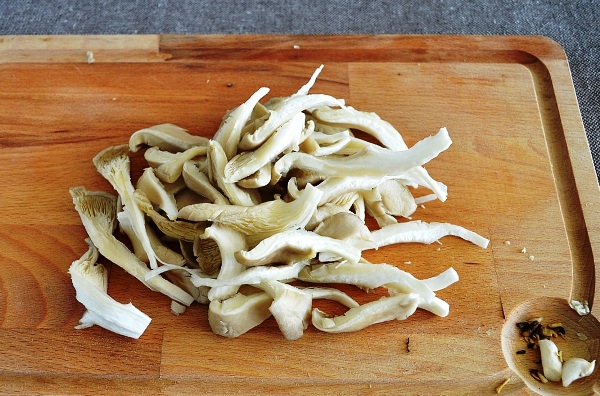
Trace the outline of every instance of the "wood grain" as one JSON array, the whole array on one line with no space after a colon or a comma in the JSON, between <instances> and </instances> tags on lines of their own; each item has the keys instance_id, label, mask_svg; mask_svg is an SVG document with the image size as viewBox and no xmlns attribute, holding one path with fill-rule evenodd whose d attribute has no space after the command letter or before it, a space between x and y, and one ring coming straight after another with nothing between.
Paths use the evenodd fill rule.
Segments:
<instances>
[{"instance_id":1,"label":"wood grain","mask_svg":"<svg viewBox=\"0 0 600 396\"><path fill-rule=\"evenodd\" d=\"M7 394L76 394L84 392L100 394L234 394L243 389L257 393L402 394L491 394L506 377L512 380L502 393L531 394L529 388L508 368L500 346L502 326L514 308L535 297L578 298L599 304L595 281L600 245L600 210L597 183L564 52L555 42L539 37L388 36L72 36L0 37L0 175L6 187L0 195L0 340L0 392ZM420 311L404 322L379 324L355 334L327 335L310 328L298 342L284 341L272 319L239 339L229 340L212 335L206 321L206 307L197 305L178 317L169 313L169 300L145 288L115 266L110 268L109 293L121 302L131 301L154 319L141 340L128 340L99 329L73 330L84 309L76 302L66 268L85 251L85 233L71 204L68 188L74 185L110 191L109 185L94 171L90 158L108 145L124 143L135 129L170 121L202 136L212 136L226 111L241 103L260 86L271 87L270 97L294 93L321 62L327 65L313 90L343 98L357 109L374 111L397 127L410 145L446 126L454 142L450 149L426 166L433 177L449 185L449 200L425 204L413 217L427 221L446 221L462 225L492 239L486 251L455 238L444 238L441 244L391 247L368 253L369 260L394 264L422 279L454 266L462 280L438 294L451 304L451 316L442 319ZM133 156L134 178L142 172L140 156ZM86 63L86 51L94 51L95 64ZM372 298L354 289L357 299ZM410 337L411 353L404 345Z\"/></svg>"}]
</instances>

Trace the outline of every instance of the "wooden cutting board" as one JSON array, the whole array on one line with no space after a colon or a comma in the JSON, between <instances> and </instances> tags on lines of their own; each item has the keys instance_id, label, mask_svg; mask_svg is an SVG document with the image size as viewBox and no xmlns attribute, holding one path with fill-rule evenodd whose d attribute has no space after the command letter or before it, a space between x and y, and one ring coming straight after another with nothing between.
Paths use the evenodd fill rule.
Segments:
<instances>
[{"instance_id":1,"label":"wooden cutting board","mask_svg":"<svg viewBox=\"0 0 600 396\"><path fill-rule=\"evenodd\" d=\"M491 394L505 378L512 378L503 393L530 394L523 382L507 367L499 339L505 319L517 305L534 297L573 298L599 304L595 277L600 255L600 203L597 183L565 55L559 45L543 37L420 36L60 36L0 37L0 179L5 184L0 195L0 393L45 394L225 394L229 393L366 394ZM420 207L412 218L460 224L492 240L487 250L450 236L439 244L390 246L368 256L371 261L392 263L422 279L453 266L460 275L460 281L437 294L451 305L450 315L444 319L419 311L407 320L379 324L357 333L329 335L310 327L299 341L284 341L273 319L235 340L211 334L205 306L195 305L180 316L171 315L167 298L150 291L115 266L111 266L109 294L121 302L132 302L154 319L139 341L114 335L98 327L73 330L84 310L76 299L66 268L86 250L85 235L67 189L74 186L111 191L110 186L94 169L90 159L108 145L126 143L132 131L169 121L207 138L215 132L225 112L241 103L261 86L271 87L270 97L290 95L303 85L320 63L326 65L313 90L339 97L355 108L376 112L400 130L409 146L447 126L454 143L451 148L425 166L433 177L449 186L449 200Z\"/></svg>"}]
</instances>

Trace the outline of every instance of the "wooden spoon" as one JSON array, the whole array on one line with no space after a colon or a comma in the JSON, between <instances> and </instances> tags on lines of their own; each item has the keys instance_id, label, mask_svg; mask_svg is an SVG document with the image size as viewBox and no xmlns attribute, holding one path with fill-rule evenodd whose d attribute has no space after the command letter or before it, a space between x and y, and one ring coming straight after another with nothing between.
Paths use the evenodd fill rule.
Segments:
<instances>
[{"instance_id":1,"label":"wooden spoon","mask_svg":"<svg viewBox=\"0 0 600 396\"><path fill-rule=\"evenodd\" d=\"M567 300L559 298L542 297L526 301L512 311L508 317L502 329L502 348L505 359L509 366L524 382L533 391L542 395L585 395L600 394L600 339L600 323L592 314L581 316L573 309L569 305ZM521 336L516 324L519 322L528 321L535 318L543 318L542 324L547 325L560 322L566 331L564 339L560 337L552 338L562 352L564 359L575 357L583 358L589 361L597 360L596 368L590 376L576 380L568 387L563 387L561 382L554 382L542 383L530 376L530 369L537 369L542 372L539 349L528 349L526 341ZM525 353L516 353L524 349Z\"/></svg>"}]
</instances>

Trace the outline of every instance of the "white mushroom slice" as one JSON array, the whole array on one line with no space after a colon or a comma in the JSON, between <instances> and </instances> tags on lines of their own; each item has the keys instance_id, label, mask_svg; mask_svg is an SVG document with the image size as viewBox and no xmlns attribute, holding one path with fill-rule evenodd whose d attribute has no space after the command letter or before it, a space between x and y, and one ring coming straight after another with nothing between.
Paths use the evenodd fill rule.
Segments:
<instances>
[{"instance_id":1,"label":"white mushroom slice","mask_svg":"<svg viewBox=\"0 0 600 396\"><path fill-rule=\"evenodd\" d=\"M177 218L178 210L174 195L167 192L164 186L154 173L153 168L150 167L145 169L141 176L138 179L135 187L143 192L153 205L157 206L162 209L170 220L174 220Z\"/></svg>"},{"instance_id":2,"label":"white mushroom slice","mask_svg":"<svg viewBox=\"0 0 600 396\"><path fill-rule=\"evenodd\" d=\"M376 189L371 189L373 190L364 191L360 194L363 198L367 214L374 218L380 228L397 223L397 219L391 215L387 213L380 194Z\"/></svg>"},{"instance_id":3,"label":"white mushroom slice","mask_svg":"<svg viewBox=\"0 0 600 396\"><path fill-rule=\"evenodd\" d=\"M347 294L338 289L334 288L326 287L308 287L301 289L310 294L313 300L320 299L324 299L338 302L345 306L349 308L358 307L359 305L356 301Z\"/></svg>"},{"instance_id":4,"label":"white mushroom slice","mask_svg":"<svg viewBox=\"0 0 600 396\"><path fill-rule=\"evenodd\" d=\"M199 222L195 223L174 220L174 221L169 220L156 211L149 200L142 191L136 190L134 193L134 199L139 208L150 218L161 232L170 238L192 242L198 236L203 234L207 225Z\"/></svg>"},{"instance_id":5,"label":"white mushroom slice","mask_svg":"<svg viewBox=\"0 0 600 396\"><path fill-rule=\"evenodd\" d=\"M273 300L267 293L261 291L256 293L246 295L239 293L228 299L222 301L216 300L211 301L209 305L208 315L208 319L211 329L215 334L230 338L237 337L259 325L271 316L270 307Z\"/></svg>"},{"instance_id":6,"label":"white mushroom slice","mask_svg":"<svg viewBox=\"0 0 600 396\"><path fill-rule=\"evenodd\" d=\"M377 246L381 247L398 243L408 243L412 242L430 244L440 239L445 236L457 236L478 246L486 249L490 241L474 232L457 225L446 223L440 223L436 222L428 223L417 220L403 223L398 223L386 226L378 230L372 231L372 237Z\"/></svg>"},{"instance_id":7,"label":"white mushroom slice","mask_svg":"<svg viewBox=\"0 0 600 396\"><path fill-rule=\"evenodd\" d=\"M334 156L316 157L300 152L289 153L285 155L275 163L273 170L277 179L287 174L290 169L296 168L318 172L327 176L351 176L372 178L395 177L401 176L408 171L424 164L434 158L450 146L451 141L446 128L441 128L438 133L420 141L408 150L400 151L395 151L387 149L375 149L368 147L359 153L345 157Z\"/></svg>"},{"instance_id":8,"label":"white mushroom slice","mask_svg":"<svg viewBox=\"0 0 600 396\"><path fill-rule=\"evenodd\" d=\"M566 360L563 364L562 369L562 383L564 387L570 386L572 382L584 377L586 377L592 374L595 368L595 360L591 362L581 358L571 358Z\"/></svg>"},{"instance_id":9,"label":"white mushroom slice","mask_svg":"<svg viewBox=\"0 0 600 396\"><path fill-rule=\"evenodd\" d=\"M400 133L388 122L380 118L376 113L360 111L349 106L338 109L333 109L326 107L319 108L312 113L315 118L321 122L334 125L339 127L356 129L366 133L374 137L378 140L386 147L392 150L399 151L407 150L407 146L402 138Z\"/></svg>"},{"instance_id":10,"label":"white mushroom slice","mask_svg":"<svg viewBox=\"0 0 600 396\"><path fill-rule=\"evenodd\" d=\"M112 234L116 220L116 198L108 194L89 192L82 187L77 187L69 189L76 210L79 214L82 222L92 242L98 249L100 253L109 260L122 268L152 290L157 291L187 306L194 301L193 297L181 289L160 276L156 276L146 280L146 276L150 273L148 267L131 252L128 247L121 242Z\"/></svg>"},{"instance_id":11,"label":"white mushroom slice","mask_svg":"<svg viewBox=\"0 0 600 396\"><path fill-rule=\"evenodd\" d=\"M240 187L250 189L263 187L268 185L271 181L271 172L272 164L268 163L263 166L252 175L248 177L237 182Z\"/></svg>"},{"instance_id":12,"label":"white mushroom slice","mask_svg":"<svg viewBox=\"0 0 600 396\"><path fill-rule=\"evenodd\" d=\"M160 240L151 227L146 224L146 231L153 249L155 252L158 259L162 262L171 263L175 265L183 265L185 261L182 255L165 246ZM148 258L139 240L135 234L133 227L129 218L124 212L118 212L117 217L121 231L128 236L132 244L134 254L142 261L148 262Z\"/></svg>"},{"instance_id":13,"label":"white mushroom slice","mask_svg":"<svg viewBox=\"0 0 600 396\"><path fill-rule=\"evenodd\" d=\"M76 294L76 299L87 309L75 329L82 329L97 325L118 334L137 339L144 333L151 321L150 317L138 309L131 303L121 304L108 295L108 272L104 266L96 263L99 256L98 250L88 238L88 251L79 259L74 261L68 269Z\"/></svg>"},{"instance_id":14,"label":"white mushroom slice","mask_svg":"<svg viewBox=\"0 0 600 396\"><path fill-rule=\"evenodd\" d=\"M239 144L238 148L245 151L252 150L264 143L273 133L278 128L297 114L305 110L322 106L344 106L341 101L329 95L321 94L309 94L307 95L302 95L285 98L282 103L278 106L276 110L271 110L268 120L262 126L252 133L243 136Z\"/></svg>"},{"instance_id":15,"label":"white mushroom slice","mask_svg":"<svg viewBox=\"0 0 600 396\"><path fill-rule=\"evenodd\" d=\"M321 64L313 73L310 78L308 82L299 89L296 93L291 96L294 96L307 95L314 84L315 84L316 80L323 69L325 65Z\"/></svg>"},{"instance_id":16,"label":"white mushroom slice","mask_svg":"<svg viewBox=\"0 0 600 396\"><path fill-rule=\"evenodd\" d=\"M277 281L269 280L265 280L257 286L266 292L273 300L269 309L276 321L283 335L286 340L296 340L302 337L304 331L308 326L312 304L312 297L310 293L296 287Z\"/></svg>"},{"instance_id":17,"label":"white mushroom slice","mask_svg":"<svg viewBox=\"0 0 600 396\"><path fill-rule=\"evenodd\" d=\"M403 182L402 180L394 179L392 180L387 180L377 186L376 188L386 213L393 216L401 216L407 218L411 216L415 211L417 207L413 196L407 186Z\"/></svg>"},{"instance_id":18,"label":"white mushroom slice","mask_svg":"<svg viewBox=\"0 0 600 396\"><path fill-rule=\"evenodd\" d=\"M433 277L422 280L431 291L435 292L444 289L457 282L459 279L458 273L452 268L448 268L448 269L441 273Z\"/></svg>"},{"instance_id":19,"label":"white mushroom slice","mask_svg":"<svg viewBox=\"0 0 600 396\"><path fill-rule=\"evenodd\" d=\"M156 175L162 182L172 183L176 181L182 174L184 163L197 157L206 155L208 150L208 146L196 146L179 153L170 153L162 151L155 147L150 148L144 153L145 158L151 166L155 168Z\"/></svg>"},{"instance_id":20,"label":"white mushroom slice","mask_svg":"<svg viewBox=\"0 0 600 396\"><path fill-rule=\"evenodd\" d=\"M228 161L226 155L221 146L217 141L212 140L209 145L209 150L208 154L209 162L209 178L216 184L233 205L252 206L258 204L261 200L258 191L243 189L238 186L234 183L225 180L225 169Z\"/></svg>"},{"instance_id":21,"label":"white mushroom slice","mask_svg":"<svg viewBox=\"0 0 600 396\"><path fill-rule=\"evenodd\" d=\"M269 88L261 87L245 102L230 112L225 118L213 138L216 141L222 146L228 160L232 158L236 155L238 146L244 125L246 124L251 117L254 110L261 99L269 92Z\"/></svg>"},{"instance_id":22,"label":"white mushroom slice","mask_svg":"<svg viewBox=\"0 0 600 396\"><path fill-rule=\"evenodd\" d=\"M305 122L305 117L304 113L299 112L275 130L262 145L252 151L246 151L238 154L227 163L224 170L225 181L229 183L234 183L251 175L270 162L287 149L287 148L297 146L300 142Z\"/></svg>"},{"instance_id":23,"label":"white mushroom slice","mask_svg":"<svg viewBox=\"0 0 600 396\"><path fill-rule=\"evenodd\" d=\"M348 310L344 315L333 317L327 316L324 312L319 309L312 310L312 323L318 329L325 332L334 333L351 332L360 330L374 324L380 323L393 320L404 320L413 314L416 310L418 306L418 297L411 294L399 294L389 297L382 297L379 299Z\"/></svg>"},{"instance_id":24,"label":"white mushroom slice","mask_svg":"<svg viewBox=\"0 0 600 396\"><path fill-rule=\"evenodd\" d=\"M331 283L352 284L364 289L372 290L382 286L395 291L395 292L408 294L413 293L417 293L422 300L426 301L435 297L434 292L430 290L425 282L416 278L411 274L389 264L379 264L342 262L335 264L322 264L314 265L304 268L300 273L298 278L303 281L314 283Z\"/></svg>"},{"instance_id":25,"label":"white mushroom slice","mask_svg":"<svg viewBox=\"0 0 600 396\"><path fill-rule=\"evenodd\" d=\"M343 213L350 212L346 208L330 203L325 203L324 205L320 205L315 212L305 227L306 230L313 231L322 223L327 219L339 213Z\"/></svg>"},{"instance_id":26,"label":"white mushroom slice","mask_svg":"<svg viewBox=\"0 0 600 396\"><path fill-rule=\"evenodd\" d=\"M556 382L557 381L561 381L562 375L562 361L561 361L558 348L554 342L549 339L543 339L538 341L540 352L543 371L543 375L550 381Z\"/></svg>"},{"instance_id":27,"label":"white mushroom slice","mask_svg":"<svg viewBox=\"0 0 600 396\"><path fill-rule=\"evenodd\" d=\"M216 279L228 279L237 276L246 270L246 266L237 262L235 252L247 249L247 245L244 236L234 229L218 224L214 224L207 229L203 237L213 239L218 246L220 253L220 269ZM224 287L216 287L211 289L208 294L209 300L224 300L229 298L238 293L239 285L233 285Z\"/></svg>"},{"instance_id":28,"label":"white mushroom slice","mask_svg":"<svg viewBox=\"0 0 600 396\"><path fill-rule=\"evenodd\" d=\"M93 159L93 163L100 174L110 183L117 193L122 202L124 212L129 218L136 236L140 241L147 255L150 265L153 269L157 267L157 258L146 232L145 220L144 215L133 199L134 188L131 181L130 170L130 160L128 155L129 149L128 145L121 145L106 148L98 153Z\"/></svg>"},{"instance_id":29,"label":"white mushroom slice","mask_svg":"<svg viewBox=\"0 0 600 396\"><path fill-rule=\"evenodd\" d=\"M200 170L195 161L186 161L183 166L182 175L187 187L198 194L206 198L211 202L217 204L226 205L230 203L227 197L226 197L216 188L211 183L207 175Z\"/></svg>"},{"instance_id":30,"label":"white mushroom slice","mask_svg":"<svg viewBox=\"0 0 600 396\"><path fill-rule=\"evenodd\" d=\"M276 263L281 264L292 264L298 261L311 259L322 253L326 253L336 257L340 257L351 262L358 262L361 256L361 250L352 246L345 242L304 230L288 230L276 234L263 240L250 251L242 250L235 253L235 258L242 264L248 266L258 266Z\"/></svg>"},{"instance_id":31,"label":"white mushroom slice","mask_svg":"<svg viewBox=\"0 0 600 396\"><path fill-rule=\"evenodd\" d=\"M346 130L332 134L327 134L320 132L315 132L308 138L312 140L308 145L303 145L303 151L317 157L322 156L336 154L346 146L350 142L351 138L350 132L347 130Z\"/></svg>"},{"instance_id":32,"label":"white mushroom slice","mask_svg":"<svg viewBox=\"0 0 600 396\"><path fill-rule=\"evenodd\" d=\"M376 244L372 241L371 232L364 222L356 215L350 212L341 212L331 216L323 221L320 225L315 228L314 232L318 234L346 242L355 247L362 250L377 248Z\"/></svg>"},{"instance_id":33,"label":"white mushroom slice","mask_svg":"<svg viewBox=\"0 0 600 396\"><path fill-rule=\"evenodd\" d=\"M383 182L385 178L380 179L376 178L372 178L341 176L343 177L330 177L317 185L317 187L324 193L319 204L323 204L330 201L334 198L343 194L360 191L367 191L372 189Z\"/></svg>"},{"instance_id":34,"label":"white mushroom slice","mask_svg":"<svg viewBox=\"0 0 600 396\"><path fill-rule=\"evenodd\" d=\"M191 221L211 221L231 226L246 235L250 246L254 245L263 239L282 231L303 228L309 221L316 208L321 196L321 191L311 185L307 185L296 200L289 202L278 199L251 206L205 204L196 204L182 208L179 213L179 217Z\"/></svg>"},{"instance_id":35,"label":"white mushroom slice","mask_svg":"<svg viewBox=\"0 0 600 396\"><path fill-rule=\"evenodd\" d=\"M136 152L145 145L158 147L159 149L174 152L184 151L196 146L206 146L209 139L199 136L189 134L186 130L173 124L165 123L136 131L130 136L129 143L129 147L132 152Z\"/></svg>"},{"instance_id":36,"label":"white mushroom slice","mask_svg":"<svg viewBox=\"0 0 600 396\"><path fill-rule=\"evenodd\" d=\"M206 275L212 277L216 276L221 266L221 254L218 243L212 239L202 236L196 237L192 247L192 253L195 258L196 265L192 266L194 268L198 268Z\"/></svg>"},{"instance_id":37,"label":"white mushroom slice","mask_svg":"<svg viewBox=\"0 0 600 396\"><path fill-rule=\"evenodd\" d=\"M217 279L207 277L196 270L188 270L192 275L191 279L195 286L219 287L240 285L257 285L266 280L275 280L280 281L293 279L298 277L299 272L309 263L305 261L301 261L291 265L273 266L265 266L253 267L246 270L238 275L229 278Z\"/></svg>"}]
</instances>

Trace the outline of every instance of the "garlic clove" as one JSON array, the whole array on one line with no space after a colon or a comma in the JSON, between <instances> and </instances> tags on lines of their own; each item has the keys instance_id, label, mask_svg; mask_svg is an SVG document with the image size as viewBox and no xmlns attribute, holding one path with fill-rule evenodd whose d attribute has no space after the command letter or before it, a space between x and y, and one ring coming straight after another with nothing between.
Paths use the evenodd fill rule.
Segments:
<instances>
[{"instance_id":1,"label":"garlic clove","mask_svg":"<svg viewBox=\"0 0 600 396\"><path fill-rule=\"evenodd\" d=\"M564 387L568 387L572 382L578 379L591 375L595 368L595 361L589 362L584 359L580 358L572 358L565 361L563 365L562 372L562 382Z\"/></svg>"},{"instance_id":2,"label":"garlic clove","mask_svg":"<svg viewBox=\"0 0 600 396\"><path fill-rule=\"evenodd\" d=\"M542 361L543 373L546 378L551 381L560 381L562 377L562 364L561 360L559 356L559 352L558 348L554 342L548 339L544 339L539 341L539 345L541 356Z\"/></svg>"}]
</instances>

